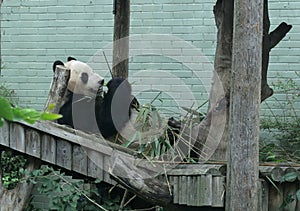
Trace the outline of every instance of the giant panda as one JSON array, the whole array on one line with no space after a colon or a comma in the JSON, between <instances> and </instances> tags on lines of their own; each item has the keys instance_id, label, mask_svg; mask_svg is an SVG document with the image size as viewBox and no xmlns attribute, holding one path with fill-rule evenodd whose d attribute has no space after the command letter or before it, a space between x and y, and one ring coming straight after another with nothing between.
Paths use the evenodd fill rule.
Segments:
<instances>
[{"instance_id":1,"label":"giant panda","mask_svg":"<svg viewBox=\"0 0 300 211\"><path fill-rule=\"evenodd\" d=\"M160 123L159 121L151 122L151 120L160 118L157 113L150 115L147 121L149 126L145 130L143 123L138 122L139 110L139 104L137 100L131 93L131 86L126 79L115 77L110 80L107 84L107 92L102 94L104 83L104 79L93 71L88 65L68 56L67 62L55 61L53 65L53 71L55 71L57 65L63 65L70 70L70 78L67 85L68 91L66 101L60 109L59 113L64 116L57 121L60 124L68 125L74 128L88 132L95 133L100 133L105 138L122 144L127 140L131 139L139 131L143 136L139 138L146 139L151 136L156 135L161 136L166 130L170 139L175 140L173 130L168 128L170 127L177 129L181 127L178 122L171 118L166 122Z\"/></svg>"},{"instance_id":2,"label":"giant panda","mask_svg":"<svg viewBox=\"0 0 300 211\"><path fill-rule=\"evenodd\" d=\"M79 61L72 57L68 57L67 62L63 63L62 61L58 60L53 63L53 71L55 71L57 65L61 65L70 70L70 78L67 85L67 91L65 103L61 107L59 113L64 116L58 120L59 125L60 124L71 126L73 128L79 129L88 132L95 132L99 131L97 125L95 118L95 108L94 110L95 100L96 96L102 93L104 82L104 78L99 75L92 70L86 63Z\"/></svg>"}]
</instances>

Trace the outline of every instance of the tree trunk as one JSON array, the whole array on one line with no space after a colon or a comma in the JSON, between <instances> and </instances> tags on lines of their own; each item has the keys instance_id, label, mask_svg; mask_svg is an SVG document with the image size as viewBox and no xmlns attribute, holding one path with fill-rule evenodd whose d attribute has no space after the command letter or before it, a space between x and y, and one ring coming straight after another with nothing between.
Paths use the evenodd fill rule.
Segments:
<instances>
[{"instance_id":1,"label":"tree trunk","mask_svg":"<svg viewBox=\"0 0 300 211\"><path fill-rule=\"evenodd\" d=\"M157 204L163 206L168 206L172 201L172 194L169 190L168 185L164 182L153 177L154 173L145 167L147 166L136 166L136 160L126 154L114 152L116 153L112 155L113 160L112 161L112 166L109 173L121 184L125 187L130 189L134 193L146 200L146 201L155 205Z\"/></svg>"},{"instance_id":2,"label":"tree trunk","mask_svg":"<svg viewBox=\"0 0 300 211\"><path fill-rule=\"evenodd\" d=\"M113 77L117 77L128 78L128 69L129 47L129 37L130 15L130 0L114 0L114 12L115 16L114 21L114 33L113 56Z\"/></svg>"},{"instance_id":3,"label":"tree trunk","mask_svg":"<svg viewBox=\"0 0 300 211\"><path fill-rule=\"evenodd\" d=\"M195 127L197 140L193 149L192 156L197 157L200 162L205 161L208 159L212 160L225 161L227 160L226 153L227 149L228 125L230 90L230 84L232 57L232 44L233 22L233 0L217 0L216 4L214 7L215 22L218 30L217 39L217 44L214 65L215 70L213 78L213 82L210 95L210 104L207 116L200 124ZM269 61L269 52L274 47L282 40L292 27L284 22L279 25L275 30L269 33L270 23L268 12L268 1L264 0L263 23L262 63L261 84L261 101L265 100L273 94L273 91L267 83L267 73Z\"/></svg>"},{"instance_id":4,"label":"tree trunk","mask_svg":"<svg viewBox=\"0 0 300 211\"><path fill-rule=\"evenodd\" d=\"M260 95L262 55L263 16L263 0L254 0L250 1L236 0L234 4L233 50L232 57L231 86L229 128L227 180L226 205L226 210L248 211L258 210L258 167L259 165L258 154L260 103L261 102Z\"/></svg>"},{"instance_id":5,"label":"tree trunk","mask_svg":"<svg viewBox=\"0 0 300 211\"><path fill-rule=\"evenodd\" d=\"M19 183L15 188L11 190L7 190L6 188L2 186L2 179L0 181L0 202L1 208L0 210L6 211L7 210L17 210L15 211L24 210L28 205L31 193L33 186L33 184L24 182L25 183ZM27 161L28 164L26 170L30 172L31 171L38 168L40 166L40 162L37 162L37 160L33 158L28 158ZM0 178L2 178L2 174L1 167L1 162L0 164Z\"/></svg>"},{"instance_id":6,"label":"tree trunk","mask_svg":"<svg viewBox=\"0 0 300 211\"><path fill-rule=\"evenodd\" d=\"M232 53L232 26L233 18L232 14L233 8L233 0L218 0L214 8L215 22L218 30L217 39L217 44L214 65L213 84L210 93L210 107L206 118L200 123L197 137L197 141L194 146L195 156L198 156L200 162L204 162L208 159L211 160L226 161L227 138L228 118L229 109L230 89L231 59Z\"/></svg>"},{"instance_id":7,"label":"tree trunk","mask_svg":"<svg viewBox=\"0 0 300 211\"><path fill-rule=\"evenodd\" d=\"M267 74L269 62L269 54L270 50L278 44L285 36L291 29L293 27L290 25L288 25L284 22L281 23L275 30L270 33L269 34L270 22L268 12L268 0L264 0L263 25L263 42L262 49L263 47L262 54L262 71L261 92L261 101L263 101L269 97L273 95L273 91L269 86L267 82Z\"/></svg>"}]
</instances>

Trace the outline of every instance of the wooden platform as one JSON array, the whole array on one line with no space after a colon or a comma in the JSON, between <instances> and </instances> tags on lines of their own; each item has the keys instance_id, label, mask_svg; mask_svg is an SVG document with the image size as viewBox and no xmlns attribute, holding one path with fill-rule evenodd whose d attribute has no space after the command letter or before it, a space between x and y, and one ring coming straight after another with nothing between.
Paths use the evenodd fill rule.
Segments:
<instances>
[{"instance_id":1,"label":"wooden platform","mask_svg":"<svg viewBox=\"0 0 300 211\"><path fill-rule=\"evenodd\" d=\"M108 183L113 184L117 183L111 178L111 172L121 172L116 169L116 164L120 159L125 160L136 169L146 169L151 177L156 177L169 184L170 192L174 204L178 204L192 206L199 206L224 207L226 166L219 164L174 164L166 165L148 161L144 159L139 159L137 155L134 151L106 141L100 136L89 134L79 131L51 122L38 122L33 125L21 122L6 122L4 126L0 128L0 145L17 151L71 171L87 176L99 179ZM300 167L265 165L260 167L260 210L264 211L269 210L278 210L283 201L291 194L295 195L296 191L300 188L299 184L300 176L299 172ZM298 173L298 177L290 181L280 182L285 174L292 172ZM300 203L295 199L286 210L300 210Z\"/></svg>"}]
</instances>

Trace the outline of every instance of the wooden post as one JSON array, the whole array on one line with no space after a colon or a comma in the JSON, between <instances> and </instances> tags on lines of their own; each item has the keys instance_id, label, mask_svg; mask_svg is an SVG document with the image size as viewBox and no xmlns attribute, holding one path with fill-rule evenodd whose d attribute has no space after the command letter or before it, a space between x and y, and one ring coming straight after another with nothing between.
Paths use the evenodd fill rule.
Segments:
<instances>
[{"instance_id":1,"label":"wooden post","mask_svg":"<svg viewBox=\"0 0 300 211\"><path fill-rule=\"evenodd\" d=\"M2 43L1 38L1 33L2 35L1 30L1 22L3 21L0 21L0 75L1 77L2 69L2 59L1 46L2 48L1 43ZM2 0L0 0L0 9L2 5Z\"/></svg>"},{"instance_id":2,"label":"wooden post","mask_svg":"<svg viewBox=\"0 0 300 211\"><path fill-rule=\"evenodd\" d=\"M118 77L127 78L128 76L128 69L129 47L129 37L130 15L130 0L114 0L114 12L115 16L114 21L114 33L113 56L113 77Z\"/></svg>"},{"instance_id":3,"label":"wooden post","mask_svg":"<svg viewBox=\"0 0 300 211\"><path fill-rule=\"evenodd\" d=\"M45 111L48 110L49 106L53 108L49 110L54 113L59 113L59 111L60 107L64 104L65 98L67 91L67 87L68 81L70 77L70 70L66 69L66 68L61 66L57 66L52 80L51 86L46 103L44 109ZM53 104L54 106L51 105Z\"/></svg>"},{"instance_id":4,"label":"wooden post","mask_svg":"<svg viewBox=\"0 0 300 211\"><path fill-rule=\"evenodd\" d=\"M258 155L259 151L258 147L259 129L260 101L261 101L260 92L261 83L262 45L263 21L263 0L254 0L250 1L236 0L234 2L233 44L232 63L230 108L229 131L228 166L227 177L226 210L231 211L249 211L258 210L258 182L259 166Z\"/></svg>"}]
</instances>

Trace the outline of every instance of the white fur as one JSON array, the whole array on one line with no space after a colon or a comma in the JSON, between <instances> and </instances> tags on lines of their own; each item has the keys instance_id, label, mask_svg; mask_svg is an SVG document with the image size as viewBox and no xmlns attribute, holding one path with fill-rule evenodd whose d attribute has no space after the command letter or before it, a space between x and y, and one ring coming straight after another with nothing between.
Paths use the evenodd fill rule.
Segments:
<instances>
[{"instance_id":1,"label":"white fur","mask_svg":"<svg viewBox=\"0 0 300 211\"><path fill-rule=\"evenodd\" d=\"M76 94L80 94L91 97L95 97L96 94L102 86L103 84L101 86L100 82L104 80L103 78L92 70L92 68L85 63L76 60L72 60L70 61L69 61L64 64L66 68L71 70L70 75L70 77L68 85L68 89L74 93ZM84 84L81 79L81 74L83 73L87 73L88 75L88 83Z\"/></svg>"}]
</instances>

